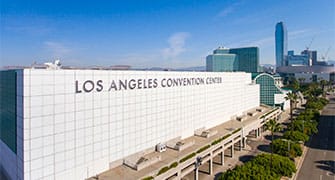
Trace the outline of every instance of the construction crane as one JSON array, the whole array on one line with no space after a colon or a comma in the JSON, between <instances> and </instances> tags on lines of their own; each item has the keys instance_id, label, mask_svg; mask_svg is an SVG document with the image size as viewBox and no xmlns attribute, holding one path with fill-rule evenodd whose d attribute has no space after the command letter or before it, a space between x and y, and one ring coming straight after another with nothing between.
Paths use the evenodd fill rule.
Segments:
<instances>
[{"instance_id":1,"label":"construction crane","mask_svg":"<svg viewBox=\"0 0 335 180\"><path fill-rule=\"evenodd\" d=\"M307 52L308 51L312 44L315 38L315 36L313 36L312 40L310 42L306 47Z\"/></svg>"},{"instance_id":2,"label":"construction crane","mask_svg":"<svg viewBox=\"0 0 335 180\"><path fill-rule=\"evenodd\" d=\"M327 58L329 52L331 48L331 46L329 46L326 52L321 58L324 62Z\"/></svg>"}]
</instances>

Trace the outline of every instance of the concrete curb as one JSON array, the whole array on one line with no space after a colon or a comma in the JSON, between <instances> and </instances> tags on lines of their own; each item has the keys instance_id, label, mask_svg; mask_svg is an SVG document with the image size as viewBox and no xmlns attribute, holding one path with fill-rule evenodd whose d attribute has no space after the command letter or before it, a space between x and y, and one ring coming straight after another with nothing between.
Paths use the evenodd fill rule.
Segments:
<instances>
[{"instance_id":1,"label":"concrete curb","mask_svg":"<svg viewBox=\"0 0 335 180\"><path fill-rule=\"evenodd\" d=\"M296 166L297 169L296 173L294 173L291 179L294 180L296 180L298 174L303 163L306 156L307 152L309 148L307 147L309 146L311 141L312 141L313 136L311 136L309 140L304 147L302 155L297 164L297 168Z\"/></svg>"}]
</instances>

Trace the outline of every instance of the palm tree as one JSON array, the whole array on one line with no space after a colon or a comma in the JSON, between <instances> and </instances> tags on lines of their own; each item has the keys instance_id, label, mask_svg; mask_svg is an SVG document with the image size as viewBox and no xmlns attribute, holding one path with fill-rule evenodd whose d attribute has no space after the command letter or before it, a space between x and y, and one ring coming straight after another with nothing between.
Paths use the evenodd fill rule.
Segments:
<instances>
[{"instance_id":1,"label":"palm tree","mask_svg":"<svg viewBox=\"0 0 335 180\"><path fill-rule=\"evenodd\" d=\"M323 78L320 82L321 87L323 92L324 92L325 87L328 83L327 80L323 80Z\"/></svg>"},{"instance_id":2,"label":"palm tree","mask_svg":"<svg viewBox=\"0 0 335 180\"><path fill-rule=\"evenodd\" d=\"M265 124L266 126L266 130L272 131L271 132L271 167L272 167L273 151L273 143L274 133L277 132L281 131L282 128L280 124L278 123L277 122L275 119L271 119Z\"/></svg>"},{"instance_id":3,"label":"palm tree","mask_svg":"<svg viewBox=\"0 0 335 180\"><path fill-rule=\"evenodd\" d=\"M285 98L286 100L290 100L290 118L292 122L293 118L292 119L293 115L292 115L293 113L293 104L295 107L296 100L297 102L298 97L295 93L291 92L289 92Z\"/></svg>"},{"instance_id":4,"label":"palm tree","mask_svg":"<svg viewBox=\"0 0 335 180\"><path fill-rule=\"evenodd\" d=\"M299 78L298 79L301 85L302 84L303 84L305 80L305 78L303 77Z\"/></svg>"}]
</instances>

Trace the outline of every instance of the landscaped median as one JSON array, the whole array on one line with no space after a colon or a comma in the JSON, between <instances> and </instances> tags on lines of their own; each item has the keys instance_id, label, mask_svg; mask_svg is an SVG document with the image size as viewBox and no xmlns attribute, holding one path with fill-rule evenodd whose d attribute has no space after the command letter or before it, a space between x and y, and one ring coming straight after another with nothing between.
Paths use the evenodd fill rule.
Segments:
<instances>
[{"instance_id":1,"label":"landscaped median","mask_svg":"<svg viewBox=\"0 0 335 180\"><path fill-rule=\"evenodd\" d=\"M224 180L233 180L238 179L242 180L253 179L275 179L279 180L282 176L291 177L296 171L295 163L298 157L302 155L303 151L302 148L304 143L309 140L312 135L318 132L317 125L318 124L319 112L327 103L328 101L323 98L319 97L311 97L307 102L305 110L299 114L296 118L292 120L285 132L282 136L272 142L272 150L274 154L271 163L271 154L262 154L257 156L243 165L237 166L233 169L225 172L218 178ZM260 118L264 118L264 117L276 110L273 110ZM216 144L219 140L212 142Z\"/></svg>"}]
</instances>

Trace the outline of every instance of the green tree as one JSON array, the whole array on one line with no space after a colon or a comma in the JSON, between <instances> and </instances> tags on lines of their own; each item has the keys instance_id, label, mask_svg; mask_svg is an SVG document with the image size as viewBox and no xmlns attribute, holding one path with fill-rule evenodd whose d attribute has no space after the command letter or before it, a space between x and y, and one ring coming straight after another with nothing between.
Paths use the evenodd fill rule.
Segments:
<instances>
[{"instance_id":1,"label":"green tree","mask_svg":"<svg viewBox=\"0 0 335 180\"><path fill-rule=\"evenodd\" d=\"M279 174L280 176L284 176L291 177L292 175L296 170L294 162L289 159L289 158L275 154L273 156L273 166L272 170L275 174ZM271 162L271 156L268 154L261 154L257 156L252 160L254 164L261 165L266 167L270 167L269 166Z\"/></svg>"},{"instance_id":2,"label":"green tree","mask_svg":"<svg viewBox=\"0 0 335 180\"><path fill-rule=\"evenodd\" d=\"M298 79L300 83L300 84L304 84L304 81L307 80L303 77L299 78Z\"/></svg>"},{"instance_id":3,"label":"green tree","mask_svg":"<svg viewBox=\"0 0 335 180\"><path fill-rule=\"evenodd\" d=\"M290 118L292 122L293 119L293 107L295 104L298 98L298 97L295 93L291 92L289 92L285 98L286 100L290 100Z\"/></svg>"},{"instance_id":4,"label":"green tree","mask_svg":"<svg viewBox=\"0 0 335 180\"><path fill-rule=\"evenodd\" d=\"M303 155L302 154L302 149L300 145L300 144L294 142L289 140L281 139L277 139L272 142L272 146L270 146L274 149L272 151L276 154L283 156L289 157L292 158Z\"/></svg>"},{"instance_id":5,"label":"green tree","mask_svg":"<svg viewBox=\"0 0 335 180\"><path fill-rule=\"evenodd\" d=\"M266 124L266 129L270 131L271 131L271 141L273 142L274 137L274 133L277 132L279 132L282 128L280 124L278 123L277 122L275 119L270 119ZM273 147L272 147L271 148L271 166L272 164L272 160L273 150L272 152ZM271 147L272 145L272 144L271 142Z\"/></svg>"},{"instance_id":6,"label":"green tree","mask_svg":"<svg viewBox=\"0 0 335 180\"><path fill-rule=\"evenodd\" d=\"M300 120L296 120L293 122L291 124L290 130L295 131L303 132L305 134L309 136L318 132L317 125L318 124L316 120L302 120L298 119Z\"/></svg>"},{"instance_id":7,"label":"green tree","mask_svg":"<svg viewBox=\"0 0 335 180\"><path fill-rule=\"evenodd\" d=\"M292 162L289 158L278 155L274 155L273 169L272 170L270 166L271 160L271 155L267 154L260 154L251 160L240 166L236 166L234 169L228 170L221 175L218 179L225 180L237 180L235 179L242 180L258 179L275 180L279 180L283 176L291 177L294 172L297 172L293 160Z\"/></svg>"},{"instance_id":8,"label":"green tree","mask_svg":"<svg viewBox=\"0 0 335 180\"><path fill-rule=\"evenodd\" d=\"M297 142L301 141L304 142L308 141L309 137L310 136L308 136L302 132L298 131L294 131L290 130L292 131L286 131L283 136L284 139L293 140L291 141Z\"/></svg>"},{"instance_id":9,"label":"green tree","mask_svg":"<svg viewBox=\"0 0 335 180\"><path fill-rule=\"evenodd\" d=\"M321 88L324 93L325 86L328 84L328 81L323 79L320 81Z\"/></svg>"}]
</instances>

